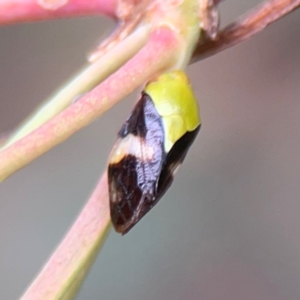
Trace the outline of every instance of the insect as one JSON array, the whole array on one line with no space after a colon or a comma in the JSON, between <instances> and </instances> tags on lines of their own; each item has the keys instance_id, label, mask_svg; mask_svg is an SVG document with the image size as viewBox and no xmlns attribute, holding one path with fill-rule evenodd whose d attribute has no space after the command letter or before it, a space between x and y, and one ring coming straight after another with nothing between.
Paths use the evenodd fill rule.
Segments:
<instances>
[{"instance_id":1,"label":"insect","mask_svg":"<svg viewBox=\"0 0 300 300\"><path fill-rule=\"evenodd\" d=\"M165 73L155 78L146 85L140 99L134 108L129 118L123 125L118 134L118 139L114 146L110 155L108 167L108 180L111 218L114 227L117 232L125 234L160 200L172 183L174 175L183 161L201 126L201 121L196 100L187 77L184 72L178 70Z\"/></svg>"}]
</instances>

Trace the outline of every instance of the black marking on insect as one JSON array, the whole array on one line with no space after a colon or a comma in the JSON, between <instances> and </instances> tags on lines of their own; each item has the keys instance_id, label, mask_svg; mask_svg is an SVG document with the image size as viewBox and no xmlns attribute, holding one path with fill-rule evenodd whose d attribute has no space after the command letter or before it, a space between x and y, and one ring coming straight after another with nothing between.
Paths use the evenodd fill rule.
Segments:
<instances>
[{"instance_id":1,"label":"black marking on insect","mask_svg":"<svg viewBox=\"0 0 300 300\"><path fill-rule=\"evenodd\" d=\"M163 125L162 118L158 113L150 96L143 92L141 100L136 105L130 117L124 124L118 134L119 138L112 151L109 162L108 171L108 178L110 202L111 220L116 231L125 234L156 204L165 193L172 183L176 171L184 159L200 128L200 124L195 130L186 133L176 142L167 154L164 149L164 141L165 135Z\"/></svg>"}]
</instances>

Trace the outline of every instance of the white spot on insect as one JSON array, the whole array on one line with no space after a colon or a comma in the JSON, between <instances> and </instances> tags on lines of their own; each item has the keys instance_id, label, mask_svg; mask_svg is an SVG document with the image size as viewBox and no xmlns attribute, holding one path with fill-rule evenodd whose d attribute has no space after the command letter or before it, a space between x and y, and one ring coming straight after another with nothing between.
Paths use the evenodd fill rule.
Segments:
<instances>
[{"instance_id":1,"label":"white spot on insect","mask_svg":"<svg viewBox=\"0 0 300 300\"><path fill-rule=\"evenodd\" d=\"M153 159L154 157L154 151L153 147L146 144L143 138L129 134L125 137L125 138L117 140L112 150L111 155L109 161L109 163L117 163L121 161L126 155L130 155L134 156L143 161L148 161Z\"/></svg>"},{"instance_id":2,"label":"white spot on insect","mask_svg":"<svg viewBox=\"0 0 300 300\"><path fill-rule=\"evenodd\" d=\"M122 200L122 194L119 192L118 191L116 185L114 181L112 181L111 184L110 195L110 199L112 203L114 203L121 202Z\"/></svg>"},{"instance_id":3,"label":"white spot on insect","mask_svg":"<svg viewBox=\"0 0 300 300\"><path fill-rule=\"evenodd\" d=\"M55 10L65 5L70 1L68 0L37 0L37 4L41 6L43 8L49 10Z\"/></svg>"},{"instance_id":4,"label":"white spot on insect","mask_svg":"<svg viewBox=\"0 0 300 300\"><path fill-rule=\"evenodd\" d=\"M181 165L182 164L177 164L174 166L174 170L173 168L172 173L172 174L174 178L177 173Z\"/></svg>"}]
</instances>

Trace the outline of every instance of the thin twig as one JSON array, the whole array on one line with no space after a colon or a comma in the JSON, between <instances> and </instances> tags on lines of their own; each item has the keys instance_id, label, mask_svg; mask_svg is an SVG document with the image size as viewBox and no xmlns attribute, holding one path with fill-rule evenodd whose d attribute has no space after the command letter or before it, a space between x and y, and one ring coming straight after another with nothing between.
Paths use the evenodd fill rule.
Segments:
<instances>
[{"instance_id":1,"label":"thin twig","mask_svg":"<svg viewBox=\"0 0 300 300\"><path fill-rule=\"evenodd\" d=\"M121 68L108 78L100 85L90 92L82 97L69 107L35 130L6 148L0 152L0 181L4 180L5 178L68 138L77 131L89 124L123 98L129 94L136 88L141 85L154 75L163 72L171 67L178 56L177 50L179 41L176 34L167 27L156 28L152 33L146 46Z\"/></svg>"},{"instance_id":2,"label":"thin twig","mask_svg":"<svg viewBox=\"0 0 300 300\"><path fill-rule=\"evenodd\" d=\"M117 0L96 0L92 1L82 0L0 0L0 24L4 25L9 24L15 24L19 22L27 22L60 18L64 18L80 16L97 15L102 14L111 17L116 17Z\"/></svg>"},{"instance_id":3,"label":"thin twig","mask_svg":"<svg viewBox=\"0 0 300 300\"><path fill-rule=\"evenodd\" d=\"M41 272L22 297L21 300L60 299L68 299L65 294L61 295L62 291L72 291L72 287L78 289L88 270L95 258L105 238L109 228L110 222L107 185L107 177L105 173L102 177L92 195L72 227L63 241L46 264Z\"/></svg>"},{"instance_id":4,"label":"thin twig","mask_svg":"<svg viewBox=\"0 0 300 300\"><path fill-rule=\"evenodd\" d=\"M198 61L225 50L249 38L255 34L261 31L269 25L280 18L294 10L300 6L300 0L271 0L263 3L240 19L230 24L220 31L218 38L214 41L210 40L203 41L199 44L194 52L192 62Z\"/></svg>"},{"instance_id":5,"label":"thin twig","mask_svg":"<svg viewBox=\"0 0 300 300\"><path fill-rule=\"evenodd\" d=\"M55 94L51 97L20 125L18 129L13 132L11 136L7 137L7 140L2 147L0 139L0 151L8 147L16 141L40 126L71 105L77 97L78 99L90 91L123 65L141 49L147 42L150 32L149 26L142 26L131 35L126 39L125 39L112 49L93 63L89 64L76 75Z\"/></svg>"}]
</instances>

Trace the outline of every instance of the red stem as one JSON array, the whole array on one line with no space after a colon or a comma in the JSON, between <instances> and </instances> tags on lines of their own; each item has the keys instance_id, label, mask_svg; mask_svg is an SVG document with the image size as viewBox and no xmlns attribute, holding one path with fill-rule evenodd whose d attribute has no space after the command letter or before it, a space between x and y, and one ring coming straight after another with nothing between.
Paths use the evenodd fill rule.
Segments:
<instances>
[{"instance_id":1,"label":"red stem","mask_svg":"<svg viewBox=\"0 0 300 300\"><path fill-rule=\"evenodd\" d=\"M145 82L155 74L163 72L173 64L178 54L174 49L178 49L178 40L176 34L168 28L156 28L152 33L146 46L140 50L141 51L115 73L104 81L103 83L81 98L75 103L47 122L26 136L4 150L0 152L0 181L1 181L17 170L68 138L77 131L90 123L115 104L130 93L137 87Z\"/></svg>"},{"instance_id":2,"label":"red stem","mask_svg":"<svg viewBox=\"0 0 300 300\"><path fill-rule=\"evenodd\" d=\"M44 0L0 0L0 25L10 24L14 23L35 21L42 20L47 20L57 18L63 18L81 16L102 14L111 17L116 17L117 0Z\"/></svg>"}]
</instances>

